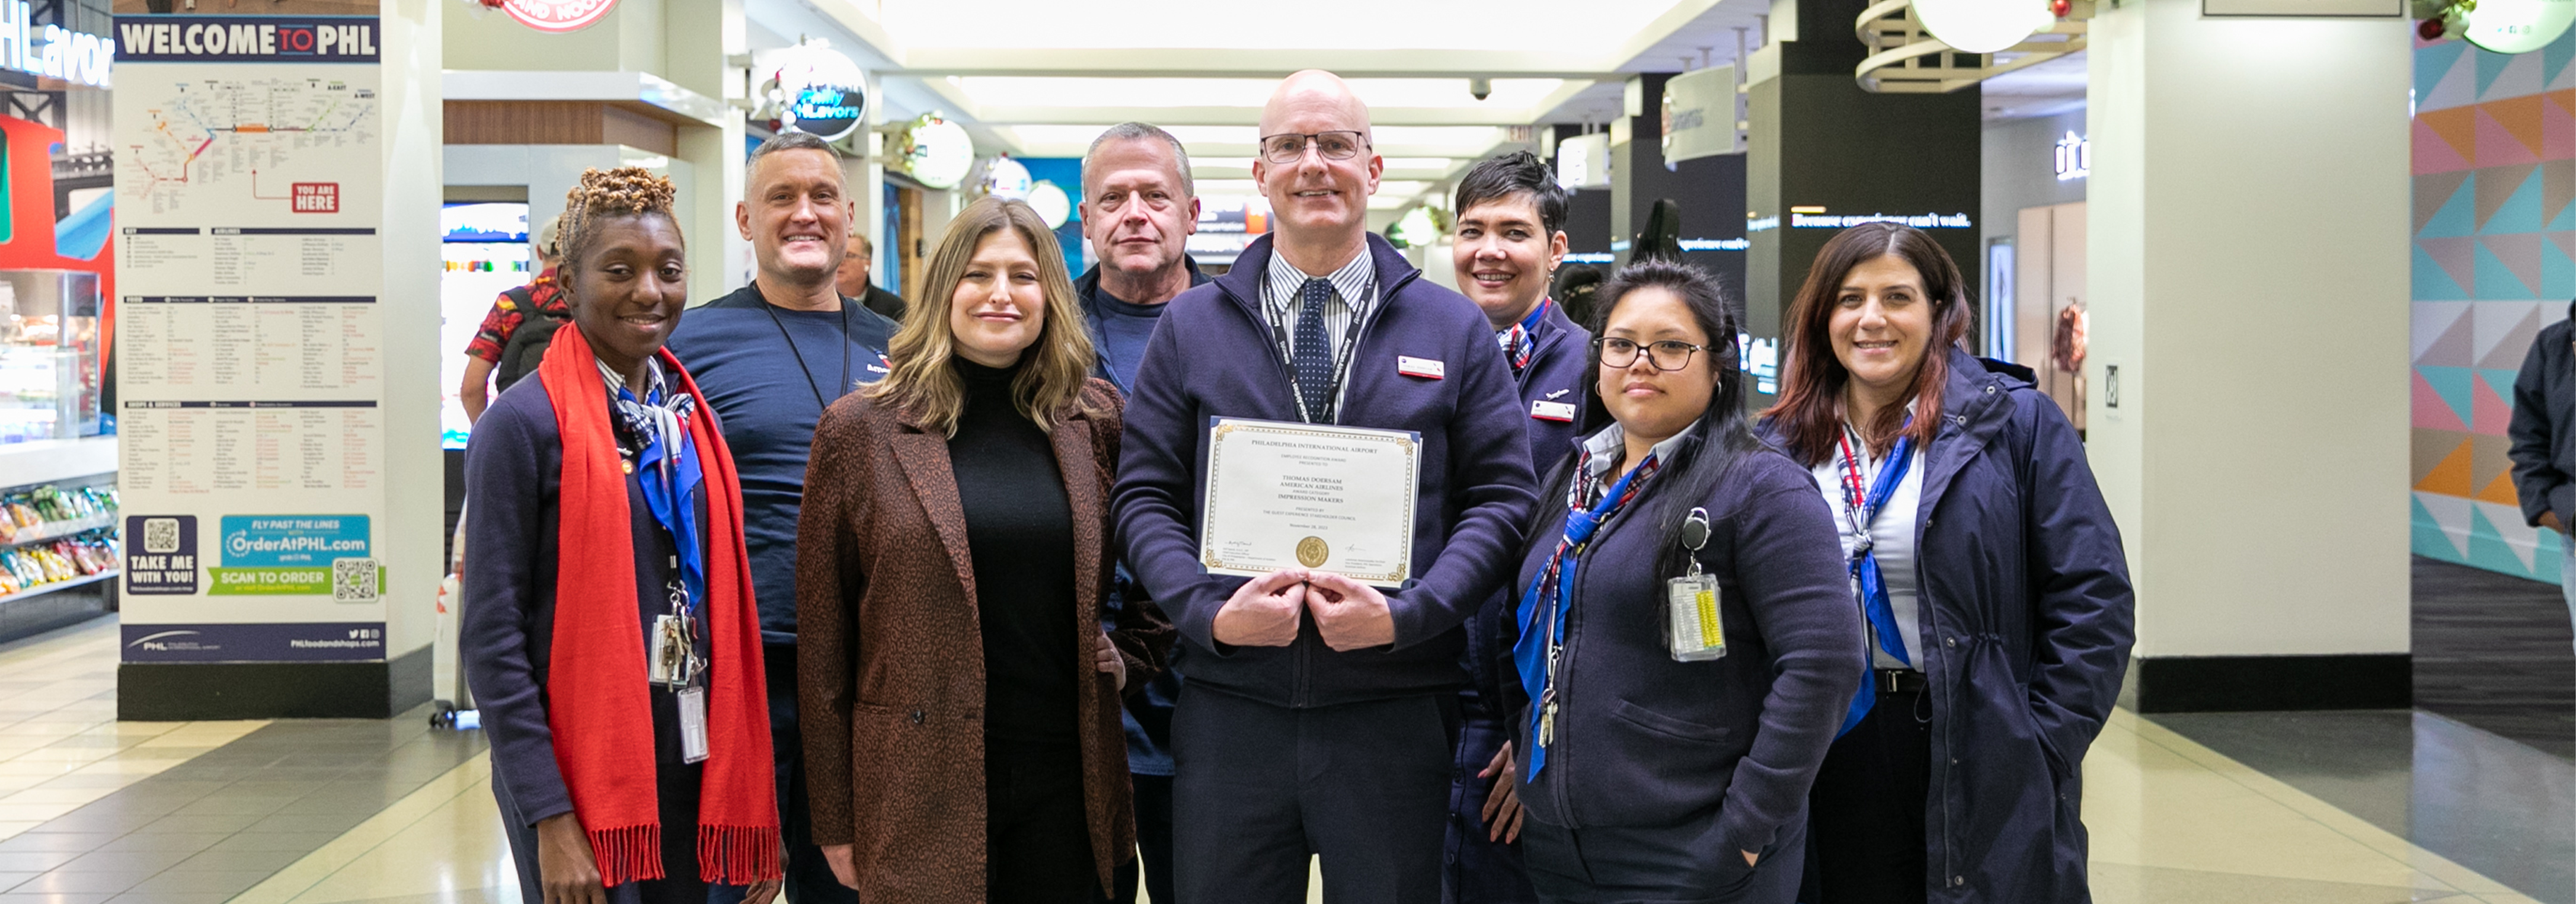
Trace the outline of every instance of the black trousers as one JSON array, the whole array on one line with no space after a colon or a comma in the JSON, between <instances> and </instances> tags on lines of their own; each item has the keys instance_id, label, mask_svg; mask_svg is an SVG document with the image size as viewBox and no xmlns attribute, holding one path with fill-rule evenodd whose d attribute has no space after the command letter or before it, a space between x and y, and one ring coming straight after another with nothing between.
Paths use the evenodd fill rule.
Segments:
<instances>
[{"instance_id":1,"label":"black trousers","mask_svg":"<svg viewBox=\"0 0 2576 904\"><path fill-rule=\"evenodd\" d=\"M987 900L996 904L1098 904L1107 900L1100 885L1090 839L1084 795L1081 752L1075 743L1018 745L987 740L985 767L987 795Z\"/></svg>"},{"instance_id":2,"label":"black trousers","mask_svg":"<svg viewBox=\"0 0 2576 904\"><path fill-rule=\"evenodd\" d=\"M1874 707L1859 725L1832 745L1811 789L1809 886L1802 898L1809 904L1903 904L1926 901L1929 889L1925 822L1930 773L1929 733L1930 701L1920 692L1900 693L1881 691Z\"/></svg>"},{"instance_id":3,"label":"black trousers","mask_svg":"<svg viewBox=\"0 0 2576 904\"><path fill-rule=\"evenodd\" d=\"M763 649L777 799L781 812L781 830L789 856L784 865L784 897L791 904L857 904L856 891L840 884L812 839L809 802L797 700L797 651L793 643L768 643ZM710 891L709 904L735 904L745 898L746 886L717 886Z\"/></svg>"},{"instance_id":4,"label":"black trousers","mask_svg":"<svg viewBox=\"0 0 2576 904\"><path fill-rule=\"evenodd\" d=\"M1166 904L1175 900L1173 886L1173 776L1131 773L1139 852L1137 868L1118 872L1118 886L1111 899L1119 904L1134 904L1138 899L1139 879L1148 899L1156 904Z\"/></svg>"},{"instance_id":5,"label":"black trousers","mask_svg":"<svg viewBox=\"0 0 2576 904\"><path fill-rule=\"evenodd\" d=\"M1538 900L1525 870L1523 848L1519 842L1494 842L1482 810L1498 778L1479 778L1501 746L1511 738L1511 729L1499 716L1479 714L1479 703L1462 694L1462 710L1468 713L1462 724L1461 742L1453 768L1445 848L1443 904L1527 904Z\"/></svg>"},{"instance_id":6,"label":"black trousers","mask_svg":"<svg viewBox=\"0 0 2576 904\"><path fill-rule=\"evenodd\" d=\"M1179 904L1300 904L1305 901L1309 856L1321 856L1324 900L1331 904L1419 904L1438 900L1450 770L1459 724L1457 696L1447 693L1302 709L1275 706L1185 682L1174 718L1175 881Z\"/></svg>"},{"instance_id":7,"label":"black trousers","mask_svg":"<svg viewBox=\"0 0 2576 904\"><path fill-rule=\"evenodd\" d=\"M1524 856L1530 880L1539 900L1551 904L1790 904L1797 899L1806 847L1803 820L1792 818L1756 865L1745 864L1742 853L1716 837L1719 812L1713 809L1680 825L1657 827L1610 826L1569 829L1530 819L1524 821Z\"/></svg>"}]
</instances>

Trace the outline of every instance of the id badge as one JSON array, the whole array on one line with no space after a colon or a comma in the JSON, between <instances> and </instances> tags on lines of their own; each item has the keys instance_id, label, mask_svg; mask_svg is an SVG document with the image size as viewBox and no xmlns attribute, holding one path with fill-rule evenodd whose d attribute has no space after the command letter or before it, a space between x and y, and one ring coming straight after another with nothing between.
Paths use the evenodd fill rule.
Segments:
<instances>
[{"instance_id":1,"label":"id badge","mask_svg":"<svg viewBox=\"0 0 2576 904\"><path fill-rule=\"evenodd\" d=\"M1667 642L1673 660L1685 662L1706 661L1722 658L1726 653L1722 621L1719 605L1719 586L1715 574L1697 573L1667 580Z\"/></svg>"},{"instance_id":2,"label":"id badge","mask_svg":"<svg viewBox=\"0 0 2576 904\"><path fill-rule=\"evenodd\" d=\"M705 761L709 757L708 744L705 687L692 687L682 688L674 694L676 698L681 749L684 762L693 764Z\"/></svg>"},{"instance_id":3,"label":"id badge","mask_svg":"<svg viewBox=\"0 0 2576 904\"><path fill-rule=\"evenodd\" d=\"M655 618L648 655L648 675L652 684L674 687L689 684L690 678L692 653L686 617L678 615L662 615Z\"/></svg>"}]
</instances>

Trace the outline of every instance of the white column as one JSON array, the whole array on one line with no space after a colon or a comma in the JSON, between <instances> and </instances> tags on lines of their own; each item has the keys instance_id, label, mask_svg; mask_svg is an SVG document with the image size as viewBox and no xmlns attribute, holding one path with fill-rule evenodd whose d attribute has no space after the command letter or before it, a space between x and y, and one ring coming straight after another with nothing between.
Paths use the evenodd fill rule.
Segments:
<instances>
[{"instance_id":1,"label":"white column","mask_svg":"<svg viewBox=\"0 0 2576 904\"><path fill-rule=\"evenodd\" d=\"M434 593L443 573L443 494L437 480L406 479L403 475L441 474L439 360L453 351L437 347L441 316L439 285L442 269L438 215L442 202L442 16L448 5L444 0L389 0L380 12L384 39L382 65L384 173L383 237L384 401L386 523L379 530L387 547L386 646L389 661L431 644L436 632ZM414 689L397 688L398 699Z\"/></svg>"},{"instance_id":2,"label":"white column","mask_svg":"<svg viewBox=\"0 0 2576 904\"><path fill-rule=\"evenodd\" d=\"M2090 34L2090 269L2089 446L2092 463L2122 529L2138 593L2138 655L2152 669L2157 659L2402 654L2409 652L2408 473L2409 22L2401 19L2202 18L2199 0L2132 0L2100 6Z\"/></svg>"}]
</instances>

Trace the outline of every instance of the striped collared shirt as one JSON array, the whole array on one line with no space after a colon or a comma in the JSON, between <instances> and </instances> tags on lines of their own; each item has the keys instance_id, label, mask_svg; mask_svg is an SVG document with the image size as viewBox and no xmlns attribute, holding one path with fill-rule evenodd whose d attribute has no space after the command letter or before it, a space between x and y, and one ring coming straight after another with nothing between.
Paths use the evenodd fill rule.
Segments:
<instances>
[{"instance_id":1,"label":"striped collared shirt","mask_svg":"<svg viewBox=\"0 0 2576 904\"><path fill-rule=\"evenodd\" d=\"M1337 374L1341 371L1349 332L1365 322L1365 317L1378 299L1373 259L1365 242L1355 257L1325 278L1333 285L1333 295L1323 305L1324 328ZM1284 360L1294 360L1293 338L1299 314L1299 292L1309 275L1290 263L1274 248L1267 267L1263 304Z\"/></svg>"}]
</instances>

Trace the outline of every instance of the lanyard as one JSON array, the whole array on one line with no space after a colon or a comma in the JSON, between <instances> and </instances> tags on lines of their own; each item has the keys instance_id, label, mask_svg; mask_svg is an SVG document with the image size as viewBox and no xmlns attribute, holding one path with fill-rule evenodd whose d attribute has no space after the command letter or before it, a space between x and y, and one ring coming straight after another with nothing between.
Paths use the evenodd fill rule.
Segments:
<instances>
[{"instance_id":1,"label":"lanyard","mask_svg":"<svg viewBox=\"0 0 2576 904\"><path fill-rule=\"evenodd\" d=\"M1889 464L1877 473L1874 480L1864 478L1862 465L1854 446L1855 431L1846 423L1838 446L1845 474L1842 486L1847 515L1854 530L1861 534L1855 556L1869 552L1871 544L1867 529L1902 481L1910 467L1912 436L1901 436L1889 456Z\"/></svg>"},{"instance_id":2,"label":"lanyard","mask_svg":"<svg viewBox=\"0 0 2576 904\"><path fill-rule=\"evenodd\" d=\"M1533 358L1535 345L1535 331L1553 300L1543 297L1528 315L1505 331L1504 345L1510 365L1515 375L1522 373Z\"/></svg>"},{"instance_id":3,"label":"lanyard","mask_svg":"<svg viewBox=\"0 0 2576 904\"><path fill-rule=\"evenodd\" d=\"M763 306L789 348L818 404L818 420L823 410L828 408L830 401L819 388L798 347L777 313L776 306L768 304L764 298ZM841 363L840 380L834 392L834 398L850 390L849 369L849 299L843 298L840 305L841 331L837 338L841 347Z\"/></svg>"},{"instance_id":4,"label":"lanyard","mask_svg":"<svg viewBox=\"0 0 2576 904\"><path fill-rule=\"evenodd\" d=\"M1303 393L1298 391L1292 378L1290 389L1299 409L1301 420L1307 423L1329 423L1333 421L1355 347L1364 324L1366 309L1351 305L1346 298L1344 304L1351 309L1351 319L1346 328L1331 383L1328 388L1326 407L1320 416L1307 410ZM1281 356L1281 361L1293 366L1294 353L1289 330L1283 323L1273 323L1272 328Z\"/></svg>"},{"instance_id":5,"label":"lanyard","mask_svg":"<svg viewBox=\"0 0 2576 904\"><path fill-rule=\"evenodd\" d=\"M1843 498L1856 538L1847 565L1855 584L1855 594L1879 649L1904 665L1914 666L1898 628L1869 528L1904 480L1913 460L1913 437L1901 436L1890 453L1888 462L1868 484L1865 496L1861 465L1853 440L1855 432L1846 424L1839 451L1844 467ZM1861 663L1864 679L1849 706L1840 732L1849 732L1877 702L1872 658L1865 648Z\"/></svg>"},{"instance_id":6,"label":"lanyard","mask_svg":"<svg viewBox=\"0 0 2576 904\"><path fill-rule=\"evenodd\" d=\"M637 457L640 489L654 518L672 536L679 560L681 585L673 606L684 614L693 614L695 602L704 596L705 582L704 556L698 541L699 528L694 505L694 493L703 481L702 464L679 414L664 404L667 391L656 368L654 380L641 400L622 384L615 392L617 405L642 407L649 420L649 440Z\"/></svg>"},{"instance_id":7,"label":"lanyard","mask_svg":"<svg viewBox=\"0 0 2576 904\"><path fill-rule=\"evenodd\" d=\"M1582 504L1583 494L1595 481L1588 476L1591 453L1587 450L1577 464L1578 477L1570 491L1564 533L1550 560L1524 592L1517 610L1522 632L1513 652L1523 686L1532 700L1531 735L1535 742L1530 751L1528 776L1536 777L1545 765L1547 746L1552 740L1556 704L1553 687L1581 555L1601 527L1642 491L1645 481L1660 467L1657 457L1651 454L1615 483L1588 509ZM1545 614L1544 634L1539 620Z\"/></svg>"}]
</instances>

